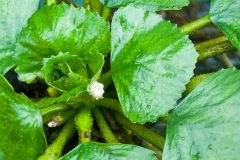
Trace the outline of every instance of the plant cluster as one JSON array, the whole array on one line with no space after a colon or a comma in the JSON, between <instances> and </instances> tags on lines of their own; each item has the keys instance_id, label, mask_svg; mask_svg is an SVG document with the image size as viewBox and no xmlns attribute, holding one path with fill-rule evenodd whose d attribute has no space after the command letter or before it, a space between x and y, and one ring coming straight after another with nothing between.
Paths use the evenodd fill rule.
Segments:
<instances>
[{"instance_id":1,"label":"plant cluster","mask_svg":"<svg viewBox=\"0 0 240 160\"><path fill-rule=\"evenodd\" d=\"M240 71L234 67L213 73L197 76L193 72L196 63L206 59L233 49L240 50L240 0L212 0L209 14L184 26L180 27L162 18L156 11L169 10L178 10L189 4L189 0L84 0L84 6L52 0L47 0L44 8L38 9L39 0L23 0L19 1L7 0L0 0L0 96L0 159L7 160L19 159L26 160L58 160L106 160L110 159L153 160L162 158L166 160L211 159L240 159L240 116ZM47 86L47 94L43 97L30 97L17 93L4 76L14 70L17 74L19 80L28 84L40 83ZM201 28L211 23L223 32L224 36L195 45L188 37L188 34ZM146 127L146 122L153 123L163 119L167 124L167 130L166 137L155 132ZM130 138L130 133L144 140L148 149L144 148ZM114 131L117 126L122 132L121 136L126 138L119 138Z\"/></svg>"}]
</instances>

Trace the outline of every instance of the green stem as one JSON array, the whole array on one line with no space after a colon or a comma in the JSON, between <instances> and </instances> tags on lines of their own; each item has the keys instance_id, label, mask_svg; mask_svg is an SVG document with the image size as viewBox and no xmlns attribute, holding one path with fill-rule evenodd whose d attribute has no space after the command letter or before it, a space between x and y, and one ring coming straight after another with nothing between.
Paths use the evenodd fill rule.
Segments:
<instances>
[{"instance_id":1,"label":"green stem","mask_svg":"<svg viewBox=\"0 0 240 160\"><path fill-rule=\"evenodd\" d=\"M162 137L158 134L143 126L135 123L132 123L126 118L120 114L119 113L115 113L115 115L117 122L126 128L132 131L133 133L134 134L143 139L147 141L157 147L161 149L163 149L165 141L163 137Z\"/></svg>"},{"instance_id":2,"label":"green stem","mask_svg":"<svg viewBox=\"0 0 240 160\"><path fill-rule=\"evenodd\" d=\"M198 52L199 54L198 61L202 61L210 57L214 57L214 56L223 54L224 53L229 51L233 51L236 50L234 46L230 43L232 42L226 41L225 42L218 44L214 46L208 47L202 50L199 50Z\"/></svg>"},{"instance_id":3,"label":"green stem","mask_svg":"<svg viewBox=\"0 0 240 160\"><path fill-rule=\"evenodd\" d=\"M71 107L63 103L58 103L54 104L50 106L43 108L40 109L40 112L42 116L47 116L45 115L50 114L61 111L66 111L70 109L71 109Z\"/></svg>"},{"instance_id":4,"label":"green stem","mask_svg":"<svg viewBox=\"0 0 240 160\"><path fill-rule=\"evenodd\" d=\"M90 4L89 0L84 0L83 5L85 9L89 9L90 11Z\"/></svg>"},{"instance_id":5,"label":"green stem","mask_svg":"<svg viewBox=\"0 0 240 160\"><path fill-rule=\"evenodd\" d=\"M185 96L191 92L193 90L204 80L213 74L214 73L209 73L207 74L203 74L196 76L192 77L190 81L186 86L186 89L184 93L182 94Z\"/></svg>"},{"instance_id":6,"label":"green stem","mask_svg":"<svg viewBox=\"0 0 240 160\"><path fill-rule=\"evenodd\" d=\"M51 6L49 5L53 4L58 2L55 0L46 0L46 5Z\"/></svg>"},{"instance_id":7,"label":"green stem","mask_svg":"<svg viewBox=\"0 0 240 160\"><path fill-rule=\"evenodd\" d=\"M105 118L112 129L113 130L118 130L119 128L114 118L114 117L110 111L105 108L102 108L101 110Z\"/></svg>"},{"instance_id":8,"label":"green stem","mask_svg":"<svg viewBox=\"0 0 240 160\"><path fill-rule=\"evenodd\" d=\"M99 13L100 16L102 14L103 6L100 2L99 0L89 0L90 4L90 8L92 12L95 12Z\"/></svg>"},{"instance_id":9,"label":"green stem","mask_svg":"<svg viewBox=\"0 0 240 160\"><path fill-rule=\"evenodd\" d=\"M79 138L79 142L82 143L91 141L91 132L93 121L93 120L90 109L86 107L82 108L81 108L78 113L75 117L74 119L75 121L76 127L78 130Z\"/></svg>"},{"instance_id":10,"label":"green stem","mask_svg":"<svg viewBox=\"0 0 240 160\"><path fill-rule=\"evenodd\" d=\"M197 30L211 23L211 20L209 15L207 15L203 17L187 24L179 28L183 33L188 34Z\"/></svg>"},{"instance_id":11,"label":"green stem","mask_svg":"<svg viewBox=\"0 0 240 160\"><path fill-rule=\"evenodd\" d=\"M195 48L197 51L202 50L209 47L222 43L226 41L228 41L227 37L223 36L219 37L203 42L199 43L196 45L195 44Z\"/></svg>"},{"instance_id":12,"label":"green stem","mask_svg":"<svg viewBox=\"0 0 240 160\"><path fill-rule=\"evenodd\" d=\"M160 160L162 160L162 152L157 148L148 142L147 141L143 141L142 144L142 146L155 152L156 153L156 157Z\"/></svg>"},{"instance_id":13,"label":"green stem","mask_svg":"<svg viewBox=\"0 0 240 160\"><path fill-rule=\"evenodd\" d=\"M111 17L112 11L112 9L107 7L108 6L104 6L102 16L104 20L109 21Z\"/></svg>"},{"instance_id":14,"label":"green stem","mask_svg":"<svg viewBox=\"0 0 240 160\"><path fill-rule=\"evenodd\" d=\"M59 135L53 143L48 146L43 155L38 158L38 160L56 160L61 156L63 149L66 144L70 139L73 136L74 132L74 124L72 120L65 125Z\"/></svg>"},{"instance_id":15,"label":"green stem","mask_svg":"<svg viewBox=\"0 0 240 160\"><path fill-rule=\"evenodd\" d=\"M118 100L114 99L106 98L99 100L95 102L96 105L108 108L115 111L122 112L121 106Z\"/></svg>"},{"instance_id":16,"label":"green stem","mask_svg":"<svg viewBox=\"0 0 240 160\"><path fill-rule=\"evenodd\" d=\"M105 119L104 118L104 117L98 108L96 108L93 110L93 114L97 124L98 124L99 129L100 129L103 136L107 143L119 143L119 142L115 137L115 136L108 125Z\"/></svg>"},{"instance_id":17,"label":"green stem","mask_svg":"<svg viewBox=\"0 0 240 160\"><path fill-rule=\"evenodd\" d=\"M222 61L226 66L226 67L231 68L235 66L233 64L226 54L224 54L220 56Z\"/></svg>"}]
</instances>

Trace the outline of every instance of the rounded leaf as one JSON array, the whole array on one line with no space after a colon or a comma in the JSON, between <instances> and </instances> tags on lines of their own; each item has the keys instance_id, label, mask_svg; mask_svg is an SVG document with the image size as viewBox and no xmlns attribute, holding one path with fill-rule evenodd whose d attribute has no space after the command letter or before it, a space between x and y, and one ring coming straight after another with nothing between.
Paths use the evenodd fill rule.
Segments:
<instances>
[{"instance_id":1,"label":"rounded leaf","mask_svg":"<svg viewBox=\"0 0 240 160\"><path fill-rule=\"evenodd\" d=\"M15 61L13 57L15 52L14 53L15 48L16 38L19 33L24 25L26 24L28 19L33 13L38 8L39 0L30 0L32 1L26 0L17 1L15 0L0 0L0 11L1 15L0 22L0 68L0 74L4 74L9 70L15 65Z\"/></svg>"},{"instance_id":2,"label":"rounded leaf","mask_svg":"<svg viewBox=\"0 0 240 160\"><path fill-rule=\"evenodd\" d=\"M220 160L233 159L231 160L239 159L240 155L240 126L239 128L240 120L240 82L240 71L233 69L226 69L218 72L212 75L195 88L175 109L168 122L167 135L163 157L164 160L189 160L195 159L200 160L215 159Z\"/></svg>"},{"instance_id":3,"label":"rounded leaf","mask_svg":"<svg viewBox=\"0 0 240 160\"><path fill-rule=\"evenodd\" d=\"M240 49L240 20L239 22L240 16L240 1L238 0L212 0L211 3L210 13L210 17L213 22L228 38L239 51Z\"/></svg>"},{"instance_id":4,"label":"rounded leaf","mask_svg":"<svg viewBox=\"0 0 240 160\"><path fill-rule=\"evenodd\" d=\"M22 30L18 40L19 44L16 51L16 56L17 66L16 71L19 75L19 79L30 83L37 77L42 77L41 69L43 65L43 59L51 57L52 55L56 55L60 52L68 52L74 55L77 55L84 60L90 55L93 54L101 53L104 55L109 52L110 48L110 33L109 24L102 19L97 13L93 13L83 8L75 8L71 5L63 3L58 5L54 4L50 6L46 6L42 9L38 11L30 18L26 27Z\"/></svg>"},{"instance_id":5,"label":"rounded leaf","mask_svg":"<svg viewBox=\"0 0 240 160\"><path fill-rule=\"evenodd\" d=\"M189 4L189 0L100 0L103 4L107 6L112 8L112 7L116 8L115 7L127 6L126 5L132 4L135 6L143 7L144 8L152 11L169 10L177 10L182 8L183 7L188 5Z\"/></svg>"},{"instance_id":6,"label":"rounded leaf","mask_svg":"<svg viewBox=\"0 0 240 160\"><path fill-rule=\"evenodd\" d=\"M121 160L157 160L155 153L147 149L137 146L125 144L111 144L105 143L87 142L89 143L84 143L78 146L68 153L61 158L59 159L62 160L94 160Z\"/></svg>"},{"instance_id":7,"label":"rounded leaf","mask_svg":"<svg viewBox=\"0 0 240 160\"><path fill-rule=\"evenodd\" d=\"M46 147L46 143L45 136L42 124L42 118L40 113L36 106L25 96L16 94L11 87L4 78L0 75L0 101L1 105L0 114L0 136L1 134L0 143L0 159L8 159L10 160L14 159L23 160L31 160L35 159L43 153Z\"/></svg>"},{"instance_id":8,"label":"rounded leaf","mask_svg":"<svg viewBox=\"0 0 240 160\"><path fill-rule=\"evenodd\" d=\"M112 23L112 40L111 63L113 80L116 87L119 99L122 106L124 114L132 121L142 123L156 121L159 117L167 114L169 110L173 109L177 101L185 89L185 85L193 75L193 71L196 62L197 54L191 41L172 24L164 20L157 14L138 8L129 5L128 7L120 9L114 15Z\"/></svg>"}]
</instances>

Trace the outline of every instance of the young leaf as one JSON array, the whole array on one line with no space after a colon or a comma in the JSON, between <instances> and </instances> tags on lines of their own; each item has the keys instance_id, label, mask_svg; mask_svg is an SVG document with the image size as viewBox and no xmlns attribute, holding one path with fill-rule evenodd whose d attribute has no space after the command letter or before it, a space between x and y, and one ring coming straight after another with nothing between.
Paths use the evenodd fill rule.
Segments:
<instances>
[{"instance_id":1,"label":"young leaf","mask_svg":"<svg viewBox=\"0 0 240 160\"><path fill-rule=\"evenodd\" d=\"M45 61L44 65L42 69L43 76L44 76L47 83L61 91L68 91L80 85L84 85L85 84L87 86L89 82L88 77L86 65L85 65L80 57L76 55L73 55L69 53L60 53L56 56L53 56L47 59L45 59Z\"/></svg>"},{"instance_id":2,"label":"young leaf","mask_svg":"<svg viewBox=\"0 0 240 160\"><path fill-rule=\"evenodd\" d=\"M32 1L26 0L17 1L15 0L0 0L0 14L1 12L0 26L0 74L4 74L15 65L15 62L13 58L14 54L16 39L16 38L18 34L26 23L28 19L37 8L38 8L39 0L30 0Z\"/></svg>"},{"instance_id":3,"label":"young leaf","mask_svg":"<svg viewBox=\"0 0 240 160\"><path fill-rule=\"evenodd\" d=\"M30 83L37 77L42 77L41 69L43 65L43 59L51 57L52 55L56 55L60 52L68 52L74 55L78 55L83 61L87 60L89 55L94 54L101 53L104 55L109 51L110 47L110 35L109 24L102 19L97 13L93 13L83 8L74 8L73 6L62 3L63 4L47 6L40 10L35 13L29 20L27 25L21 32L19 40L19 44L17 48L16 55L17 66L16 71L19 75L19 79Z\"/></svg>"},{"instance_id":4,"label":"young leaf","mask_svg":"<svg viewBox=\"0 0 240 160\"><path fill-rule=\"evenodd\" d=\"M207 79L205 80L182 101L174 111L168 122L167 137L164 149L164 154L163 159L167 160L190 159L201 159L205 160L210 159L216 159L220 160L231 159L239 159L240 155L240 130L239 126L240 120L239 114L240 114L240 71L233 69L228 69L217 72Z\"/></svg>"},{"instance_id":5,"label":"young leaf","mask_svg":"<svg viewBox=\"0 0 240 160\"><path fill-rule=\"evenodd\" d=\"M59 159L62 160L68 160L72 159L81 160L109 160L115 160L119 159L124 160L157 160L156 156L155 156L154 152L153 152L149 150L138 146L123 144L106 144L94 142L87 142L89 143L84 143L78 146L68 153L61 158Z\"/></svg>"},{"instance_id":6,"label":"young leaf","mask_svg":"<svg viewBox=\"0 0 240 160\"><path fill-rule=\"evenodd\" d=\"M239 13L240 7L240 1L238 0L212 0L211 4L210 13L210 17L213 22L228 38L239 51L240 49L240 20L239 22L240 16L240 11Z\"/></svg>"},{"instance_id":7,"label":"young leaf","mask_svg":"<svg viewBox=\"0 0 240 160\"><path fill-rule=\"evenodd\" d=\"M114 8L124 6L131 4L132 4L135 6L143 7L144 8L152 11L169 10L177 10L182 8L183 7L188 5L189 4L189 0L153 0L100 0L103 4L109 7Z\"/></svg>"},{"instance_id":8,"label":"young leaf","mask_svg":"<svg viewBox=\"0 0 240 160\"><path fill-rule=\"evenodd\" d=\"M1 105L0 114L0 136L1 134L0 143L0 159L9 159L30 160L35 159L45 151L46 145L45 137L42 125L42 118L39 111L33 103L25 96L16 94L11 87L4 77L0 76L0 101Z\"/></svg>"},{"instance_id":9,"label":"young leaf","mask_svg":"<svg viewBox=\"0 0 240 160\"><path fill-rule=\"evenodd\" d=\"M42 99L36 104L41 108L43 108L51 105L55 103L62 102L66 102L67 104L74 105L75 105L77 101L78 106L79 104L79 103L83 102L82 100L84 99L86 94L88 95L86 87L86 85L79 85L73 89L62 94L58 97L47 97Z\"/></svg>"},{"instance_id":10,"label":"young leaf","mask_svg":"<svg viewBox=\"0 0 240 160\"><path fill-rule=\"evenodd\" d=\"M114 15L112 23L112 46L111 59L112 75L123 110L125 114L131 121L140 123L153 122L159 117L167 114L170 109L174 108L176 102L180 97L185 88L185 85L189 80L193 74L193 70L195 66L197 55L193 45L189 39L176 28L176 26L164 20L158 15L142 9L129 6L128 7L120 9Z\"/></svg>"}]
</instances>

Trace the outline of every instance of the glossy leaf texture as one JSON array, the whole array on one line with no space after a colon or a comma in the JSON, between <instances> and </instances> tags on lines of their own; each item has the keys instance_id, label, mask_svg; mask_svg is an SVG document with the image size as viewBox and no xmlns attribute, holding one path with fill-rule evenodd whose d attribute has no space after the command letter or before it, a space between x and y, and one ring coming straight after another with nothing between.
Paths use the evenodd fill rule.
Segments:
<instances>
[{"instance_id":1,"label":"glossy leaf texture","mask_svg":"<svg viewBox=\"0 0 240 160\"><path fill-rule=\"evenodd\" d=\"M46 97L37 102L37 106L38 104L39 108L43 108L51 105L55 103L62 102L67 104L73 107L73 108L81 106L82 104L86 104L86 102L92 101L91 96L89 96L86 85L80 85L71 90L66 92L63 92L60 96L56 97Z\"/></svg>"},{"instance_id":2,"label":"glossy leaf texture","mask_svg":"<svg viewBox=\"0 0 240 160\"><path fill-rule=\"evenodd\" d=\"M25 96L16 94L13 90L9 83L8 83L4 77L0 76L0 101L1 105L0 114L0 136L1 134L0 143L0 159L9 160L15 159L22 160L28 160L37 159L37 157L43 153L46 147L46 144L44 132L42 124L42 118L39 111L35 105Z\"/></svg>"},{"instance_id":3,"label":"glossy leaf texture","mask_svg":"<svg viewBox=\"0 0 240 160\"><path fill-rule=\"evenodd\" d=\"M13 57L15 53L14 51L15 49L16 38L19 33L24 25L26 24L28 19L33 13L38 8L39 0L30 0L32 1L26 0L17 1L13 0L0 0L0 15L1 13L0 22L0 70L0 74L4 74L15 65L15 62Z\"/></svg>"},{"instance_id":4,"label":"glossy leaf texture","mask_svg":"<svg viewBox=\"0 0 240 160\"><path fill-rule=\"evenodd\" d=\"M213 22L228 38L239 51L240 49L240 20L239 22L240 16L240 11L239 13L240 7L240 1L238 0L212 0L211 4L210 13L210 17Z\"/></svg>"},{"instance_id":5,"label":"glossy leaf texture","mask_svg":"<svg viewBox=\"0 0 240 160\"><path fill-rule=\"evenodd\" d=\"M112 46L111 57L112 77L117 90L118 96L123 109L124 114L132 121L142 123L156 121L159 117L167 114L169 110L173 109L177 101L185 89L185 85L189 80L193 74L193 70L196 62L197 54L191 41L172 24L164 20L158 15L140 8L129 6L128 7L120 9L114 15L112 23Z\"/></svg>"},{"instance_id":6,"label":"glossy leaf texture","mask_svg":"<svg viewBox=\"0 0 240 160\"><path fill-rule=\"evenodd\" d=\"M177 106L168 122L167 135L164 151L163 160L178 160L182 159L186 160L195 159L199 160L214 159L222 160L229 159L239 159L240 155L240 130L239 126L240 120L239 114L240 114L240 71L235 69L229 69L225 70L222 70L212 75L212 76L205 80L198 86Z\"/></svg>"},{"instance_id":7,"label":"glossy leaf texture","mask_svg":"<svg viewBox=\"0 0 240 160\"><path fill-rule=\"evenodd\" d=\"M112 144L92 142L87 142L89 143L84 143L78 146L68 153L59 159L62 160L111 160L157 160L155 153L147 149L138 146L123 144Z\"/></svg>"},{"instance_id":8,"label":"glossy leaf texture","mask_svg":"<svg viewBox=\"0 0 240 160\"><path fill-rule=\"evenodd\" d=\"M93 13L83 8L74 8L73 6L62 3L63 4L56 5L46 6L42 9L38 11L30 18L26 27L22 30L18 40L19 44L17 48L17 57L16 55L17 66L16 71L19 75L19 79L26 82L30 83L38 77L43 78L41 70L43 66L43 59L59 54L59 52L68 52L74 55L78 55L82 59L84 63L88 61L88 58L94 55L99 53L103 55L109 52L110 48L110 33L109 24L102 19L97 13Z\"/></svg>"},{"instance_id":9,"label":"glossy leaf texture","mask_svg":"<svg viewBox=\"0 0 240 160\"><path fill-rule=\"evenodd\" d=\"M182 8L183 7L188 5L189 4L189 0L153 0L100 0L103 4L109 7L114 8L119 7L126 6L130 4L134 4L133 5L138 7L142 7L151 11L169 10L177 10Z\"/></svg>"},{"instance_id":10,"label":"glossy leaf texture","mask_svg":"<svg viewBox=\"0 0 240 160\"><path fill-rule=\"evenodd\" d=\"M85 65L80 57L76 55L73 55L69 53L60 53L56 56L53 56L48 59L45 60L45 63L43 69L42 67L43 76L44 76L47 83L58 89L62 91L68 91L80 85L86 84L86 86L89 82L88 81L88 75L86 65Z\"/></svg>"}]
</instances>

